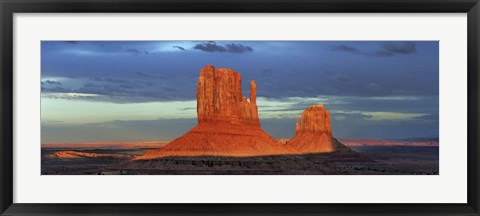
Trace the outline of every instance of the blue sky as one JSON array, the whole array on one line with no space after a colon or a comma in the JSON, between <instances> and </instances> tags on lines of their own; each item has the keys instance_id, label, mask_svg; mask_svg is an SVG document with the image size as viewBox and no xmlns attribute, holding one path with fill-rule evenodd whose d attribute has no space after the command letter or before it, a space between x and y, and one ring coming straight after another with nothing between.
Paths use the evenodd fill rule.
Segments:
<instances>
[{"instance_id":1,"label":"blue sky","mask_svg":"<svg viewBox=\"0 0 480 216\"><path fill-rule=\"evenodd\" d=\"M308 106L320 103L331 111L333 135L340 138L389 138L438 137L439 61L437 41L42 41L42 142L140 141L145 140L172 140L196 125L196 86L200 69L208 64L218 67L228 67L242 74L244 95L248 97L248 82L256 79L259 111L262 127L275 138L287 138L294 135L295 119Z\"/></svg>"}]
</instances>

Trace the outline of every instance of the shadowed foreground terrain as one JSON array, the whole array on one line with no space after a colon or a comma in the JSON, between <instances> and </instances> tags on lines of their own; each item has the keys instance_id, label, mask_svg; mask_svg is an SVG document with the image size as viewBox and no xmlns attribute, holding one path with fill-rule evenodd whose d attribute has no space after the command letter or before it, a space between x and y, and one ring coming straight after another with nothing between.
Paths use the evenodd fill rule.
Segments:
<instances>
[{"instance_id":1,"label":"shadowed foreground terrain","mask_svg":"<svg viewBox=\"0 0 480 216\"><path fill-rule=\"evenodd\" d=\"M438 175L438 147L434 146L361 146L349 148L336 141L335 145L338 151L329 153L308 154L300 155L259 156L251 157L212 157L206 156L184 157L167 157L149 160L132 160L131 158L142 154L150 149L97 149L76 150L75 152L91 153L93 154L77 154L73 157L60 158L52 155L68 155L72 149L51 149L43 148L42 153L42 175L169 175L173 174L188 175L207 175L211 174L220 175L340 175ZM59 154L58 152L67 152Z\"/></svg>"}]
</instances>

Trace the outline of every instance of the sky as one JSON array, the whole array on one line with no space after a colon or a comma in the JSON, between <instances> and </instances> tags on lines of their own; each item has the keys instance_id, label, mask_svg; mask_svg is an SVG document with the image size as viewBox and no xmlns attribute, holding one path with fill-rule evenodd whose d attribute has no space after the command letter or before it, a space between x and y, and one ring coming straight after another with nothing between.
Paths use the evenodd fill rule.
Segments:
<instances>
[{"instance_id":1,"label":"sky","mask_svg":"<svg viewBox=\"0 0 480 216\"><path fill-rule=\"evenodd\" d=\"M257 102L262 129L276 138L289 138L295 134L295 117L299 117L306 107L315 104L323 104L330 111L333 135L338 138L368 138L391 139L439 137L439 41L41 41L41 109L42 143L172 140L196 126L196 88L200 70L207 65L230 68L242 74L243 95L248 96L249 80L257 80Z\"/></svg>"}]
</instances>

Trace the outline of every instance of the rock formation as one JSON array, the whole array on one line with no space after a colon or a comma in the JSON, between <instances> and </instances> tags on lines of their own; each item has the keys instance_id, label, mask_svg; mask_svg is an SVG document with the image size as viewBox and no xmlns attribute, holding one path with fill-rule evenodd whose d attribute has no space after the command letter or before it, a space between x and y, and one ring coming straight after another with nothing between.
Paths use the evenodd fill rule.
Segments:
<instances>
[{"instance_id":1,"label":"rock formation","mask_svg":"<svg viewBox=\"0 0 480 216\"><path fill-rule=\"evenodd\" d=\"M323 105L314 105L309 107L303 112L301 118L300 123L297 117L296 122L296 133L294 137L288 141L287 145L291 148L302 154L307 153L314 153L331 152L335 151L330 123L330 115L329 110L325 109Z\"/></svg>"},{"instance_id":2,"label":"rock formation","mask_svg":"<svg viewBox=\"0 0 480 216\"><path fill-rule=\"evenodd\" d=\"M217 69L210 65L203 68L198 81L197 96L197 109L198 121L199 123L208 122L222 122L236 124L251 125L260 126L259 122L256 101L256 86L255 81L251 81L250 86L250 103L247 98L242 96L241 75L230 69L224 68L219 68Z\"/></svg>"},{"instance_id":3,"label":"rock formation","mask_svg":"<svg viewBox=\"0 0 480 216\"><path fill-rule=\"evenodd\" d=\"M255 81L251 81L250 86L250 101L245 97L242 96L241 75L233 70L225 68L215 68L209 65L202 69L198 80L197 95L197 108L198 124L192 129L185 134L171 142L161 149L149 151L144 155L135 158L138 160L151 159L172 156L247 156L266 155L287 154L292 153L288 148L264 132L260 127L260 123L258 117L258 109L256 103L256 85Z\"/></svg>"},{"instance_id":4,"label":"rock formation","mask_svg":"<svg viewBox=\"0 0 480 216\"><path fill-rule=\"evenodd\" d=\"M126 154L112 154L92 153L88 152L72 151L59 151L51 154L49 154L45 157L51 158L68 159L88 158L130 158L132 157Z\"/></svg>"}]
</instances>

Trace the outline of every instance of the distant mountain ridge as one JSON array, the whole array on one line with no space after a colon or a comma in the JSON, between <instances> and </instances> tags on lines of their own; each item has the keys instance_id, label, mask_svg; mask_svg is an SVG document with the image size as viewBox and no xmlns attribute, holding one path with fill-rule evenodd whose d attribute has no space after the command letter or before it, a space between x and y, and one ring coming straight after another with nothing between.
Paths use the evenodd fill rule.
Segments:
<instances>
[{"instance_id":1,"label":"distant mountain ridge","mask_svg":"<svg viewBox=\"0 0 480 216\"><path fill-rule=\"evenodd\" d=\"M388 140L390 139L368 139L342 138L338 138L339 141L347 146L439 146L439 139L437 138L423 138L417 139L419 138L396 139Z\"/></svg>"}]
</instances>

